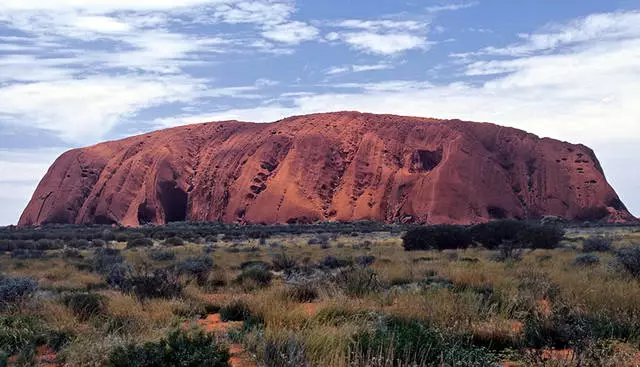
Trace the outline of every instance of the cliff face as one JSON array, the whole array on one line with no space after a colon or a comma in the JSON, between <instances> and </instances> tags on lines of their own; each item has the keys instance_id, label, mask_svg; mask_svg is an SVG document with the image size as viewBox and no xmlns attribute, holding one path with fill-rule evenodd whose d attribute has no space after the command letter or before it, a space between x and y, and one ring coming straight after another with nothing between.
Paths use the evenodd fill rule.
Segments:
<instances>
[{"instance_id":1,"label":"cliff face","mask_svg":"<svg viewBox=\"0 0 640 367\"><path fill-rule=\"evenodd\" d=\"M215 221L246 223L288 223L365 220L423 223L475 223L497 218L537 218L549 214L571 219L623 221L633 219L606 179L593 151L586 147L538 137L519 130L489 124L408 117L342 112L293 117L269 125L230 121L178 127L70 151L59 157L42 180L20 220L19 225L36 225L46 223L119 223L132 226L147 223L161 224L173 221Z\"/></svg>"}]
</instances>

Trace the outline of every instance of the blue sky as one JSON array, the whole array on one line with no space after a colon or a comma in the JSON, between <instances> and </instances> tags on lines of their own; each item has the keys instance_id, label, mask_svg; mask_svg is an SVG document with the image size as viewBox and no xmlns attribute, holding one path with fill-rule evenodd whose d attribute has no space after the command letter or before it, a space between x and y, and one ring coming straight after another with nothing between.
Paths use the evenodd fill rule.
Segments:
<instances>
[{"instance_id":1,"label":"blue sky","mask_svg":"<svg viewBox=\"0 0 640 367\"><path fill-rule=\"evenodd\" d=\"M15 223L42 175L61 151L151 130L188 123L228 119L266 122L292 115L326 111L350 110L487 121L524 129L543 136L587 144L595 149L612 184L635 214L640 214L640 173L637 162L640 135L640 0L576 1L521 0L517 1L329 0L0 0L0 225Z\"/></svg>"}]
</instances>

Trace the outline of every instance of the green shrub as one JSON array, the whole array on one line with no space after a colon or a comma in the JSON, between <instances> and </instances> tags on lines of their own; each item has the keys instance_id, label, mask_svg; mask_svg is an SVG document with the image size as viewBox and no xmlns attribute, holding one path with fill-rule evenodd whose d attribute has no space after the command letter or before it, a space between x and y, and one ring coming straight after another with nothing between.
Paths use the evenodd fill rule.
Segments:
<instances>
[{"instance_id":1,"label":"green shrub","mask_svg":"<svg viewBox=\"0 0 640 367\"><path fill-rule=\"evenodd\" d=\"M380 284L377 279L377 273L370 268L363 268L351 267L353 268L344 269L338 272L334 277L334 281L348 296L361 297L380 289Z\"/></svg>"},{"instance_id":2,"label":"green shrub","mask_svg":"<svg viewBox=\"0 0 640 367\"><path fill-rule=\"evenodd\" d=\"M3 354L7 356L18 355L23 359L26 365L31 365L31 361L34 349L40 345L47 345L53 349L58 350L68 342L70 338L70 334L50 330L46 327L40 318L33 316L16 316L0 315L0 355Z\"/></svg>"},{"instance_id":3,"label":"green shrub","mask_svg":"<svg viewBox=\"0 0 640 367\"><path fill-rule=\"evenodd\" d=\"M115 264L124 263L124 258L121 254L120 250L107 248L97 248L91 260L91 264L94 271L104 274L107 271Z\"/></svg>"},{"instance_id":4,"label":"green shrub","mask_svg":"<svg viewBox=\"0 0 640 367\"><path fill-rule=\"evenodd\" d=\"M219 311L222 321L244 321L248 319L251 315L249 308L246 302L239 300L237 300L221 308Z\"/></svg>"},{"instance_id":5,"label":"green shrub","mask_svg":"<svg viewBox=\"0 0 640 367\"><path fill-rule=\"evenodd\" d=\"M170 237L165 240L164 243L165 246L182 246L186 243L185 242L182 238L173 236L175 237Z\"/></svg>"},{"instance_id":6,"label":"green shrub","mask_svg":"<svg viewBox=\"0 0 640 367\"><path fill-rule=\"evenodd\" d=\"M235 281L239 284L243 286L246 290L250 290L258 288L263 288L268 287L271 283L273 276L271 272L262 268L256 267L251 267L242 271L242 273L237 277Z\"/></svg>"},{"instance_id":7,"label":"green shrub","mask_svg":"<svg viewBox=\"0 0 640 367\"><path fill-rule=\"evenodd\" d=\"M9 306L19 303L32 296L38 289L38 283L33 279L22 277L5 277L0 274L0 310Z\"/></svg>"},{"instance_id":8,"label":"green shrub","mask_svg":"<svg viewBox=\"0 0 640 367\"><path fill-rule=\"evenodd\" d=\"M356 335L350 348L351 360L350 365L363 366L375 365L384 366L485 366L493 365L496 361L494 356L484 348L475 347L451 337L446 337L437 330L413 320L407 320L395 317L390 317L381 321L373 332L362 332Z\"/></svg>"},{"instance_id":9,"label":"green shrub","mask_svg":"<svg viewBox=\"0 0 640 367\"><path fill-rule=\"evenodd\" d=\"M165 269L157 269L149 273L142 273L125 277L122 287L123 292L133 294L141 300L153 298L159 298L170 299L178 297L182 294L183 286L178 276Z\"/></svg>"},{"instance_id":10,"label":"green shrub","mask_svg":"<svg viewBox=\"0 0 640 367\"><path fill-rule=\"evenodd\" d=\"M176 258L176 254L175 253L171 251L161 250L154 250L156 251L151 251L147 254L151 260L158 261L170 261L175 259Z\"/></svg>"},{"instance_id":11,"label":"green shrub","mask_svg":"<svg viewBox=\"0 0 640 367\"><path fill-rule=\"evenodd\" d=\"M272 256L272 263L274 271L289 271L293 269L297 266L297 262L295 258L287 255L283 250L281 253L276 254Z\"/></svg>"},{"instance_id":12,"label":"green shrub","mask_svg":"<svg viewBox=\"0 0 640 367\"><path fill-rule=\"evenodd\" d=\"M85 321L94 316L106 313L106 297L95 293L70 293L62 297L62 303L71 309L73 312L80 320Z\"/></svg>"},{"instance_id":13,"label":"green shrub","mask_svg":"<svg viewBox=\"0 0 640 367\"><path fill-rule=\"evenodd\" d=\"M349 259L340 259L333 256L327 256L321 260L319 264L322 267L328 269L335 269L347 267L354 265L354 263L353 259L347 258Z\"/></svg>"},{"instance_id":14,"label":"green shrub","mask_svg":"<svg viewBox=\"0 0 640 367\"><path fill-rule=\"evenodd\" d=\"M220 367L227 367L230 355L227 348L216 342L213 336L201 332L188 333L185 331L174 331L164 338L157 342L152 342L139 346L132 344L116 348L109 356L108 367L132 367L178 366L193 367L201 366Z\"/></svg>"},{"instance_id":15,"label":"green shrub","mask_svg":"<svg viewBox=\"0 0 640 367\"><path fill-rule=\"evenodd\" d=\"M412 229L406 232L403 237L403 246L406 251L429 250L464 249L468 247L473 242L470 234L463 226L445 225L436 225L434 226L428 226Z\"/></svg>"},{"instance_id":16,"label":"green shrub","mask_svg":"<svg viewBox=\"0 0 640 367\"><path fill-rule=\"evenodd\" d=\"M211 271L213 270L214 266L212 259L208 256L204 255L203 256L193 257L187 259L181 262L177 267L179 274L187 275L192 277L196 280L199 285L204 285Z\"/></svg>"},{"instance_id":17,"label":"green shrub","mask_svg":"<svg viewBox=\"0 0 640 367\"><path fill-rule=\"evenodd\" d=\"M588 253L591 252L608 252L613 250L613 239L609 237L599 236L589 237L583 241L583 251Z\"/></svg>"},{"instance_id":18,"label":"green shrub","mask_svg":"<svg viewBox=\"0 0 640 367\"><path fill-rule=\"evenodd\" d=\"M640 277L640 245L634 245L636 246L620 249L616 253L616 260L621 266L625 270L635 277Z\"/></svg>"},{"instance_id":19,"label":"green shrub","mask_svg":"<svg viewBox=\"0 0 640 367\"><path fill-rule=\"evenodd\" d=\"M596 265L600 263L600 259L598 256L591 254L582 254L578 256L572 261L572 265L580 267Z\"/></svg>"},{"instance_id":20,"label":"green shrub","mask_svg":"<svg viewBox=\"0 0 640 367\"><path fill-rule=\"evenodd\" d=\"M496 249L506 242L510 242L522 248L545 249L551 249L556 248L564 237L564 232L560 227L553 225L542 225L513 220L501 220L475 225L470 230L473 240L479 243L484 247L490 249Z\"/></svg>"},{"instance_id":21,"label":"green shrub","mask_svg":"<svg viewBox=\"0 0 640 367\"><path fill-rule=\"evenodd\" d=\"M137 238L133 239L130 239L127 243L127 248L151 247L153 246L153 240L149 238Z\"/></svg>"},{"instance_id":22,"label":"green shrub","mask_svg":"<svg viewBox=\"0 0 640 367\"><path fill-rule=\"evenodd\" d=\"M311 302L315 300L319 297L318 287L316 285L309 282L305 282L305 283L293 285L288 287L285 292L285 296L290 299L296 302L303 303Z\"/></svg>"},{"instance_id":23,"label":"green shrub","mask_svg":"<svg viewBox=\"0 0 640 367\"><path fill-rule=\"evenodd\" d=\"M287 336L268 337L262 340L258 346L258 354L261 364L265 366L280 367L304 367L309 366L306 355L306 349L303 341L292 332Z\"/></svg>"}]
</instances>

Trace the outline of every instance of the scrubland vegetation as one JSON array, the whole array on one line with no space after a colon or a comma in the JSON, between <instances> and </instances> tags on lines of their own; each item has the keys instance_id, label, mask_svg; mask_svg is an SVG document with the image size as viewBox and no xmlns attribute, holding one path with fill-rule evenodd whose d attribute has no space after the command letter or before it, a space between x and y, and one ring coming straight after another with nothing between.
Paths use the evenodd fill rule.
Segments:
<instances>
[{"instance_id":1,"label":"scrubland vegetation","mask_svg":"<svg viewBox=\"0 0 640 367\"><path fill-rule=\"evenodd\" d=\"M240 345L247 357L244 362L262 366L640 366L640 231L633 227L561 228L548 224L502 221L470 227L440 226L424 227L379 225L370 223L243 227L184 223L136 229L98 226L50 226L37 229L0 229L0 365L141 366L227 366L234 346ZM211 329L205 323L216 314L222 327Z\"/></svg>"}]
</instances>

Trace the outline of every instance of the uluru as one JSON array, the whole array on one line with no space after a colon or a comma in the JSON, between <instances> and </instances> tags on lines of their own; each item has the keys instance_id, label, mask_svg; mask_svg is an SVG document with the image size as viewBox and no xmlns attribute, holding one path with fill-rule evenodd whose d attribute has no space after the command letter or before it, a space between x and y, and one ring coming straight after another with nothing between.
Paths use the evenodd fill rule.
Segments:
<instances>
[{"instance_id":1,"label":"uluru","mask_svg":"<svg viewBox=\"0 0 640 367\"><path fill-rule=\"evenodd\" d=\"M608 182L594 152L586 146L544 138L519 130L486 123L346 112L338 112L293 117L270 123L253 123L234 121L210 122L167 129L69 151L58 158L41 181L19 221L22 226L49 224L117 224L133 226L181 221L219 221L227 223L309 223L321 221L347 221L370 220L392 223L469 224L504 218L538 219L544 216L556 216L571 220L597 220L620 222L634 219Z\"/></svg>"}]
</instances>

